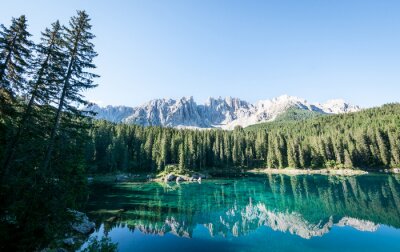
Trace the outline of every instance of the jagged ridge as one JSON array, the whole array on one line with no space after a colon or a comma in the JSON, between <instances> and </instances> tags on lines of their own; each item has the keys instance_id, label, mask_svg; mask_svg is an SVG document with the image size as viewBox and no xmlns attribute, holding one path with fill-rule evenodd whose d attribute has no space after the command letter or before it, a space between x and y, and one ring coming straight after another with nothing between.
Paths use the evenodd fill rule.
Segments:
<instances>
[{"instance_id":1,"label":"jagged ridge","mask_svg":"<svg viewBox=\"0 0 400 252\"><path fill-rule=\"evenodd\" d=\"M94 105L91 109L97 113L96 119L103 119L115 122L120 122L136 124L146 126L162 126L182 128L213 128L232 129L236 126L247 126L263 122L272 121L279 115L291 108L295 108L323 114L336 114L360 111L360 107L349 104L342 100L331 100L325 103L321 103L311 104L304 99L292 96L284 95L270 100L262 100L254 104L249 103L238 98L209 98L205 104L197 104L192 97L184 97L178 100L168 99L156 99L134 108L122 106L113 106L101 107Z\"/></svg>"}]
</instances>

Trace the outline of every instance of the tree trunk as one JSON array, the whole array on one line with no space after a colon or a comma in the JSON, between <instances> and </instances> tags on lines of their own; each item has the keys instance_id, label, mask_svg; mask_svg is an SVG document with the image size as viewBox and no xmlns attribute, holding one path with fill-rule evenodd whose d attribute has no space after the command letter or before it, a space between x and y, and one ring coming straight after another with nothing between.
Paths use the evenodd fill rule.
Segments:
<instances>
[{"instance_id":1,"label":"tree trunk","mask_svg":"<svg viewBox=\"0 0 400 252\"><path fill-rule=\"evenodd\" d=\"M50 136L49 143L44 160L42 166L43 171L46 172L49 164L54 146L54 142L58 128L59 128L63 105L64 107L65 98L69 84L69 80L71 76L72 71L72 67L74 60L72 56L68 67L67 75L65 79L63 90L60 98L60 102L57 111L55 120Z\"/></svg>"},{"instance_id":2,"label":"tree trunk","mask_svg":"<svg viewBox=\"0 0 400 252\"><path fill-rule=\"evenodd\" d=\"M63 107L65 102L65 98L69 87L69 81L71 77L72 73L72 67L74 63L75 65L75 58L77 53L78 47L78 43L80 40L81 34L78 30L78 33L74 42L74 46L72 52L65 79L64 84L63 90L60 98L60 102L57 111L56 116L52 130L50 136L49 143L44 160L43 161L42 166L43 172L45 172L46 173L48 168L54 147L54 143L55 139L60 123L62 112Z\"/></svg>"}]
</instances>

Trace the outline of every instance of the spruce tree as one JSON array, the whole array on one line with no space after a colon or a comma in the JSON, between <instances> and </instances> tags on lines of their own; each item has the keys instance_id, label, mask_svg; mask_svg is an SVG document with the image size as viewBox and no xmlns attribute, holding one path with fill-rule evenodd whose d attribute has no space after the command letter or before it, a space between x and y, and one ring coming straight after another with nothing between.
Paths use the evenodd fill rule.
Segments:
<instances>
[{"instance_id":1,"label":"spruce tree","mask_svg":"<svg viewBox=\"0 0 400 252\"><path fill-rule=\"evenodd\" d=\"M294 146L290 143L288 143L287 149L287 153L288 167L294 168L298 168L298 166L296 160L296 155L295 146Z\"/></svg>"},{"instance_id":2,"label":"spruce tree","mask_svg":"<svg viewBox=\"0 0 400 252\"><path fill-rule=\"evenodd\" d=\"M391 166L394 167L400 165L400 140L398 132L397 132L394 130L390 130L388 133L389 143L392 156L391 162Z\"/></svg>"},{"instance_id":3,"label":"spruce tree","mask_svg":"<svg viewBox=\"0 0 400 252\"><path fill-rule=\"evenodd\" d=\"M55 139L60 126L61 118L64 113L71 113L80 116L85 115L84 111L79 110L79 106L90 104L83 99L81 92L88 89L96 87L97 85L93 83L93 79L99 76L87 71L96 68L92 61L97 55L94 49L94 45L92 42L95 36L89 31L91 30L90 19L85 11L78 11L76 16L72 17L69 24L69 27L65 27L65 36L64 36L68 60L68 64L67 69L64 75L64 79L56 113L50 136L46 153L43 164L43 169L47 170L53 152Z\"/></svg>"},{"instance_id":4,"label":"spruce tree","mask_svg":"<svg viewBox=\"0 0 400 252\"><path fill-rule=\"evenodd\" d=\"M27 30L27 21L24 15L23 15L16 19L13 17L11 26L8 28L1 24L0 31L0 88L1 92L5 92L9 95L13 96L24 89L26 82L26 78L29 71L29 67L31 62L33 42L29 39L31 35Z\"/></svg>"},{"instance_id":5,"label":"spruce tree","mask_svg":"<svg viewBox=\"0 0 400 252\"><path fill-rule=\"evenodd\" d=\"M184 149L186 149L184 145L186 144L182 143L181 143L179 147L179 171L182 173L186 168L186 158L187 160L186 154L186 150Z\"/></svg>"},{"instance_id":6,"label":"spruce tree","mask_svg":"<svg viewBox=\"0 0 400 252\"><path fill-rule=\"evenodd\" d=\"M376 137L380 160L385 166L388 166L390 163L390 153L388 145L388 141L386 136L384 132L381 131L383 130L378 129L375 134L376 134Z\"/></svg>"},{"instance_id":7,"label":"spruce tree","mask_svg":"<svg viewBox=\"0 0 400 252\"><path fill-rule=\"evenodd\" d=\"M345 150L344 155L344 167L347 168L353 168L353 164L351 156L348 150Z\"/></svg>"},{"instance_id":8,"label":"spruce tree","mask_svg":"<svg viewBox=\"0 0 400 252\"><path fill-rule=\"evenodd\" d=\"M33 75L32 80L27 83L27 96L30 96L29 101L25 108L21 119L17 125L18 129L9 146L8 146L3 169L7 172L16 150L17 145L20 140L22 132L25 130L28 120L29 122L35 105L43 105L50 104L56 97L58 93L65 69L63 67L65 60L65 55L63 49L64 43L62 37L62 28L58 21L52 24L51 29L47 28L42 34L41 43L36 46L36 56L33 62Z\"/></svg>"},{"instance_id":9,"label":"spruce tree","mask_svg":"<svg viewBox=\"0 0 400 252\"><path fill-rule=\"evenodd\" d=\"M164 133L161 140L161 149L160 151L161 161L164 169L165 167L167 162L168 152L168 142L167 135L164 131Z\"/></svg>"}]
</instances>

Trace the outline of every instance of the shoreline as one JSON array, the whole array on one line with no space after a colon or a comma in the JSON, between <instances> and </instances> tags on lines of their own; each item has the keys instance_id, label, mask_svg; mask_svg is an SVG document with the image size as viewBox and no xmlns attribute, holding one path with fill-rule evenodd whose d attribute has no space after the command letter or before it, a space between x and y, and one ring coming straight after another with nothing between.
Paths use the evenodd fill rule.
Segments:
<instances>
[{"instance_id":1,"label":"shoreline","mask_svg":"<svg viewBox=\"0 0 400 252\"><path fill-rule=\"evenodd\" d=\"M293 176L300 175L325 175L348 176L352 176L365 175L370 173L387 174L400 174L400 168L394 168L375 170L348 169L331 169L327 168L317 169L282 168L280 169L274 168L256 168L248 170L234 170L230 169L214 170L205 170L201 172L189 171L182 173L172 171L164 174L144 173L133 174L131 173L121 173L99 174L92 174L88 176L88 183L107 183L130 182L137 182L137 183L153 181L154 182L164 182L166 176L170 174L174 175L175 177L180 177L183 179L179 182L189 181L193 174L199 175L204 179L223 177L229 173L230 175L235 174L280 174ZM213 173L219 174L216 177Z\"/></svg>"},{"instance_id":2,"label":"shoreline","mask_svg":"<svg viewBox=\"0 0 400 252\"><path fill-rule=\"evenodd\" d=\"M247 171L249 173L258 174L262 173L267 174L273 174L294 175L329 175L350 176L363 175L368 174L368 172L363 170L353 169L318 169L314 170L310 169L305 169L285 168L281 169L271 168L266 168L264 169L254 169Z\"/></svg>"}]
</instances>

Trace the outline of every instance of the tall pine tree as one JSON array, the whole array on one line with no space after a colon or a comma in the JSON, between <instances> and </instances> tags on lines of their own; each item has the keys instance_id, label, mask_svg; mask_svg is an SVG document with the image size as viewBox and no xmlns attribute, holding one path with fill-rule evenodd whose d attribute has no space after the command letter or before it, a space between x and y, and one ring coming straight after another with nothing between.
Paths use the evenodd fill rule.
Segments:
<instances>
[{"instance_id":1,"label":"tall pine tree","mask_svg":"<svg viewBox=\"0 0 400 252\"><path fill-rule=\"evenodd\" d=\"M23 90L26 83L26 75L29 71L29 66L31 62L33 42L29 39L31 35L27 30L27 21L24 15L23 15L16 19L13 17L11 26L8 28L1 24L0 39L0 90L12 96L18 92Z\"/></svg>"},{"instance_id":2,"label":"tall pine tree","mask_svg":"<svg viewBox=\"0 0 400 252\"><path fill-rule=\"evenodd\" d=\"M91 30L90 19L85 11L78 11L77 15L71 18L68 29L66 28L65 38L68 60L68 66L65 75L60 98L58 102L58 106L51 132L45 157L43 164L43 169L47 170L53 152L55 139L60 126L61 118L64 113L71 113L80 116L84 115L84 111L79 110L79 105L88 105L89 103L83 99L81 92L84 90L96 87L97 85L93 83L93 79L99 76L98 75L86 71L95 68L93 60L97 55L94 49L94 45L92 42L95 36L89 31Z\"/></svg>"},{"instance_id":3,"label":"tall pine tree","mask_svg":"<svg viewBox=\"0 0 400 252\"><path fill-rule=\"evenodd\" d=\"M27 96L29 96L29 101L24 110L22 117L17 126L18 127L17 131L8 147L4 163L4 170L8 171L22 133L25 129L32 115L33 109L35 105L46 105L54 101L58 93L60 84L62 83L64 71L63 65L65 65L65 54L63 50L64 43L62 37L62 28L58 21L52 24L51 29L47 28L42 34L41 43L36 48L37 53L35 58L33 61L33 79L27 83Z\"/></svg>"}]
</instances>

